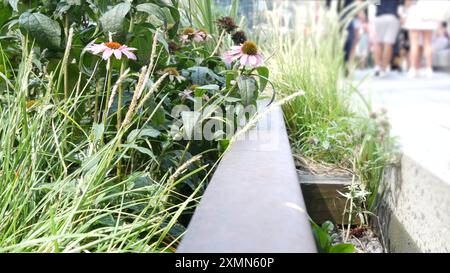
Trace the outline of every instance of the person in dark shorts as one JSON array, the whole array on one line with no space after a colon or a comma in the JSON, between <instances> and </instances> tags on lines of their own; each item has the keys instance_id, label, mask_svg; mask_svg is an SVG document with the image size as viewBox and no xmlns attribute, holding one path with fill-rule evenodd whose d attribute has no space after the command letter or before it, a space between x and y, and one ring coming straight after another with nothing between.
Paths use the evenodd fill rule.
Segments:
<instances>
[{"instance_id":1,"label":"person in dark shorts","mask_svg":"<svg viewBox=\"0 0 450 273\"><path fill-rule=\"evenodd\" d=\"M355 29L354 20L352 20L347 27L346 32L347 30L347 36L346 41L344 47L344 59L347 63L350 59L351 54L356 43L355 42L357 33L356 33ZM346 9L349 6L355 2L361 2L361 0L337 0L337 5L338 11L339 13ZM331 0L327 0L326 5L331 8ZM347 14L345 14L347 13L341 14L341 20L345 18Z\"/></svg>"}]
</instances>

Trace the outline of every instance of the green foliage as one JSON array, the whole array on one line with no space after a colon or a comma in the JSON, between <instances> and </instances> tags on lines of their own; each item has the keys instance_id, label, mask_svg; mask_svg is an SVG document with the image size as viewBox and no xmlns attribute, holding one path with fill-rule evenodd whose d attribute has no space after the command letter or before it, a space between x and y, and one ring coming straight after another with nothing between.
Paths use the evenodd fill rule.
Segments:
<instances>
[{"instance_id":1,"label":"green foliage","mask_svg":"<svg viewBox=\"0 0 450 273\"><path fill-rule=\"evenodd\" d=\"M43 14L39 13L33 13L25 12L20 15L19 19L19 23L21 30L35 40L37 44L43 48L48 48L54 50L60 50L62 41L60 25L55 21Z\"/></svg>"},{"instance_id":2,"label":"green foliage","mask_svg":"<svg viewBox=\"0 0 450 273\"><path fill-rule=\"evenodd\" d=\"M354 245L341 243L339 244L333 244L333 243L338 235L334 231L334 225L329 221L324 222L321 226L318 225L311 220L311 224L313 229L314 236L320 253L354 253L355 249Z\"/></svg>"},{"instance_id":3,"label":"green foliage","mask_svg":"<svg viewBox=\"0 0 450 273\"><path fill-rule=\"evenodd\" d=\"M99 19L100 24L102 28L106 35L109 33L113 33L117 35L125 33L125 17L129 12L131 8L131 4L126 2L124 3L120 3L116 5L112 8L103 14Z\"/></svg>"},{"instance_id":4,"label":"green foliage","mask_svg":"<svg viewBox=\"0 0 450 273\"><path fill-rule=\"evenodd\" d=\"M320 10L320 16L315 17L315 10L300 6L294 11L299 15L294 17L293 29L288 32L278 24L282 19L272 16L268 22L269 32L263 30L259 36L260 44L267 45L265 49L268 55L275 50L270 63L272 78L280 96L285 96L301 90L306 94L283 105L285 119L294 153L302 157L307 157L318 163L331 164L338 168L351 171L357 175L358 184L347 193L345 197L365 196L352 203L352 216L356 214L363 224L368 224L363 215L375 209L382 194L379 190L385 165L392 157L393 144L389 134L388 124L386 119L376 121L369 117L371 110L370 105L365 101L362 111L351 103L358 92L353 86L352 77L347 77L343 51L346 35L346 26L356 13L367 7L367 3L351 5L343 12L346 16L339 14L334 10ZM278 11L272 14L282 14Z\"/></svg>"},{"instance_id":5,"label":"green foliage","mask_svg":"<svg viewBox=\"0 0 450 273\"><path fill-rule=\"evenodd\" d=\"M258 88L256 80L252 77L244 76L239 76L237 79L238 89L239 87L239 93L242 99L242 103L246 106L256 102L256 99L258 94L257 92Z\"/></svg>"},{"instance_id":6,"label":"green foliage","mask_svg":"<svg viewBox=\"0 0 450 273\"><path fill-rule=\"evenodd\" d=\"M205 41L183 43L180 39L182 22L178 1L161 0L143 1L66 0L62 1L34 1L28 5L18 4L16 9L13 1L0 5L0 15L8 14L10 18L0 16L0 143L0 252L107 252L159 252L174 251L206 186L217 163L230 142L219 128L213 130L215 139L190 140L177 138L196 126L201 127L212 120L225 125L236 122L237 113L230 120L215 116L215 112L240 103L254 104L267 83L269 71L263 68L256 70L228 66L213 51L218 37ZM112 57L107 61L87 50L87 45L108 42L111 34L113 42L136 48L137 60ZM190 110L174 115L174 109L181 104L192 110L197 99L203 99L204 103L199 119L189 119ZM249 84L239 89L238 78L245 79ZM185 119L178 129L171 126Z\"/></svg>"}]
</instances>

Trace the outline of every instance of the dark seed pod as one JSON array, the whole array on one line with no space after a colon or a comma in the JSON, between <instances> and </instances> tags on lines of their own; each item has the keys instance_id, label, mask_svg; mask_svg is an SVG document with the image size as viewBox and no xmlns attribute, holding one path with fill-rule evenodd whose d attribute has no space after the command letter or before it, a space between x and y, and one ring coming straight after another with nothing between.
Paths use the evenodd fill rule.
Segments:
<instances>
[{"instance_id":1,"label":"dark seed pod","mask_svg":"<svg viewBox=\"0 0 450 273\"><path fill-rule=\"evenodd\" d=\"M234 19L228 16L224 17L223 17L217 20L216 23L218 27L221 31L225 30L226 32L230 34L238 28L238 27L234 21Z\"/></svg>"},{"instance_id":2,"label":"dark seed pod","mask_svg":"<svg viewBox=\"0 0 450 273\"><path fill-rule=\"evenodd\" d=\"M235 45L239 45L244 43L248 40L247 39L246 35L244 31L239 31L232 35L232 39Z\"/></svg>"}]
</instances>

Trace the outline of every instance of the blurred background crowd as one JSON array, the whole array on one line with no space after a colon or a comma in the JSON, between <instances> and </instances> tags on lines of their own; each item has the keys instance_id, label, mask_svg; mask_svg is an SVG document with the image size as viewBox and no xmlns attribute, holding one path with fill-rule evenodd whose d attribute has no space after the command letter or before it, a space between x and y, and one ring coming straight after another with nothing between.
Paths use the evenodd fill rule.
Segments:
<instances>
[{"instance_id":1,"label":"blurred background crowd","mask_svg":"<svg viewBox=\"0 0 450 273\"><path fill-rule=\"evenodd\" d=\"M356 60L359 67L364 69L368 66L374 66L375 76L383 76L390 73L393 69L406 72L409 78L413 78L421 76L433 77L433 60L437 61L435 66L441 66L439 63L446 58L450 60L448 21L450 19L448 11L449 1L417 0L380 0L357 15L352 21L348 29L349 34L346 49L349 61ZM349 5L353 2L364 2L357 0L345 0L344 6ZM441 67L446 67L445 63Z\"/></svg>"},{"instance_id":2,"label":"blurred background crowd","mask_svg":"<svg viewBox=\"0 0 450 273\"><path fill-rule=\"evenodd\" d=\"M320 9L337 9L343 20L350 16L348 27L342 31L342 35L346 35L347 40L344 46L346 62L359 69L372 69L375 76L385 77L393 71L405 73L409 78L422 77L432 77L435 69L450 70L450 41L449 37L450 1L442 0L320 0L313 1L304 0L247 0L240 3L240 12L246 20L245 24L250 29L255 28L264 29L264 23L269 19L262 14L276 10L280 13L282 18L280 24L288 30L298 27L299 22L308 21L308 11L315 10L314 16L320 16ZM229 0L214 0L220 5L228 5ZM357 5L361 6L357 14L351 13Z\"/></svg>"}]
</instances>

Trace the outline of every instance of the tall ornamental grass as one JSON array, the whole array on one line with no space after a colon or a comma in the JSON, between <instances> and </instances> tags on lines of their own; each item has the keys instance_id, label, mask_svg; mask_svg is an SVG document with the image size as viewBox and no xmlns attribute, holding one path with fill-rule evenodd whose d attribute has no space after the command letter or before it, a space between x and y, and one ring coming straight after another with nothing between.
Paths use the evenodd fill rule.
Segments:
<instances>
[{"instance_id":1,"label":"tall ornamental grass","mask_svg":"<svg viewBox=\"0 0 450 273\"><path fill-rule=\"evenodd\" d=\"M301 90L306 94L283 105L283 109L295 158L301 158L300 162L313 162L328 166L327 169L342 169L354 176L352 185L344 195L348 200L348 211L352 217L360 217L359 223L367 223L367 215L376 208L382 195L379 191L379 186L383 181L384 166L392 156L392 144L389 134L389 126L384 113L371 113L371 105L360 96L344 61L344 45L347 35L346 30L351 18L367 7L368 3L351 5L339 13L335 7L326 8L323 2L299 1L288 9L275 5L273 10L266 11L267 24L259 26L259 43L265 45L266 55L269 59L273 80L278 96L283 97ZM357 110L353 104L355 97L362 98L363 102Z\"/></svg>"}]
</instances>

